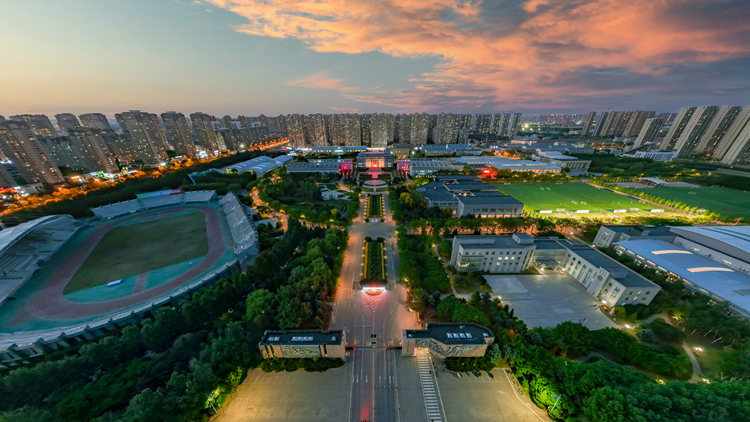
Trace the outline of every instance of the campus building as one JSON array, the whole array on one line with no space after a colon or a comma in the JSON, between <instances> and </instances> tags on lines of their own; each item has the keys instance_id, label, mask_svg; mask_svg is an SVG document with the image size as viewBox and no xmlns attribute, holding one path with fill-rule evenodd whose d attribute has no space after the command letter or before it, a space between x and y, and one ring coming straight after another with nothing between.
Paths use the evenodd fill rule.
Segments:
<instances>
[{"instance_id":1,"label":"campus building","mask_svg":"<svg viewBox=\"0 0 750 422\"><path fill-rule=\"evenodd\" d=\"M500 170L509 170L513 172L532 172L538 174L552 173L553 174L560 174L562 168L554 164L539 161L525 160L516 160L508 158L493 156L460 156L462 157L429 158L412 158L405 162L404 166L410 168L409 174L413 177L428 176L440 171L458 171L463 170L465 166L469 166L472 170L489 170L490 167Z\"/></svg>"},{"instance_id":2,"label":"campus building","mask_svg":"<svg viewBox=\"0 0 750 422\"><path fill-rule=\"evenodd\" d=\"M448 357L480 357L484 356L488 347L494 343L495 338L491 330L475 323L459 323L426 323L426 329L418 330L403 330L402 351L402 356L415 356L419 350L423 350L440 359L444 359Z\"/></svg>"},{"instance_id":3,"label":"campus building","mask_svg":"<svg viewBox=\"0 0 750 422\"><path fill-rule=\"evenodd\" d=\"M345 359L346 347L345 331L341 330L288 330L274 331L266 330L259 344L259 349L264 359L275 358L338 358Z\"/></svg>"},{"instance_id":4,"label":"campus building","mask_svg":"<svg viewBox=\"0 0 750 422\"><path fill-rule=\"evenodd\" d=\"M444 156L481 156L482 150L474 147L470 144L425 144L420 147L420 150L425 157Z\"/></svg>"},{"instance_id":5,"label":"campus building","mask_svg":"<svg viewBox=\"0 0 750 422\"><path fill-rule=\"evenodd\" d=\"M362 169L369 169L373 168L384 169L392 169L394 166L394 162L393 155L389 152L382 152L366 151L358 154L356 159L357 163L357 168Z\"/></svg>"},{"instance_id":6,"label":"campus building","mask_svg":"<svg viewBox=\"0 0 750 422\"><path fill-rule=\"evenodd\" d=\"M648 237L671 241L674 237L670 230L671 226L635 225L602 225L599 230L593 242L597 246L603 248L609 247L612 244L622 241L639 239Z\"/></svg>"},{"instance_id":7,"label":"campus building","mask_svg":"<svg viewBox=\"0 0 750 422\"><path fill-rule=\"evenodd\" d=\"M562 168L566 168L569 170L577 170L583 172L588 172L592 160L587 160L563 154L556 151L543 151L538 149L532 156L532 160L552 164Z\"/></svg>"},{"instance_id":8,"label":"campus building","mask_svg":"<svg viewBox=\"0 0 750 422\"><path fill-rule=\"evenodd\" d=\"M286 169L288 173L332 173L351 172L353 169L353 159L311 159L306 162L291 162L287 164Z\"/></svg>"},{"instance_id":9,"label":"campus building","mask_svg":"<svg viewBox=\"0 0 750 422\"><path fill-rule=\"evenodd\" d=\"M494 187L484 183L476 176L436 176L436 181L421 186L416 189L427 199L428 207L436 206L442 209L450 208L456 217L473 216L481 218L516 217L522 216L523 204L514 198L501 193Z\"/></svg>"},{"instance_id":10,"label":"campus building","mask_svg":"<svg viewBox=\"0 0 750 422\"><path fill-rule=\"evenodd\" d=\"M533 267L542 272L546 269L561 270L569 274L585 287L590 294L608 306L621 306L627 304L650 304L660 287L606 255L585 244L578 244L566 239L551 238L536 238L527 234L517 233L511 236L482 236L470 235L454 237L451 265L461 272L519 273Z\"/></svg>"}]
</instances>

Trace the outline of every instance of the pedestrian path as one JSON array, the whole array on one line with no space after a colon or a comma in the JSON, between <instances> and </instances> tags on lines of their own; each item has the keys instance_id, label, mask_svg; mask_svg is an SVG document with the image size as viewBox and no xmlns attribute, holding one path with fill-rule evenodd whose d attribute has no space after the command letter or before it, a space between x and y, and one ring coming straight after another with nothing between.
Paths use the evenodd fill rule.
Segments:
<instances>
[{"instance_id":1,"label":"pedestrian path","mask_svg":"<svg viewBox=\"0 0 750 422\"><path fill-rule=\"evenodd\" d=\"M430 422L440 422L444 421L439 392L437 389L434 376L432 372L432 365L428 357L419 356L417 359L418 366L427 415L427 420Z\"/></svg>"}]
</instances>

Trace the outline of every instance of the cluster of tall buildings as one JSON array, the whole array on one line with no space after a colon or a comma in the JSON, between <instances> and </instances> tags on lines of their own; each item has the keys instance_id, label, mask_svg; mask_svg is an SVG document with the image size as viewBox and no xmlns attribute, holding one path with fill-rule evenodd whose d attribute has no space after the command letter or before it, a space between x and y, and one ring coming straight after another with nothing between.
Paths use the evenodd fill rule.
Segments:
<instances>
[{"instance_id":1,"label":"cluster of tall buildings","mask_svg":"<svg viewBox=\"0 0 750 422\"><path fill-rule=\"evenodd\" d=\"M17 115L6 119L0 115L0 158L4 163L0 168L0 186L11 187L26 183L44 183L57 184L65 182L60 167L91 172L118 173L120 165L139 164L156 165L169 159L170 152L177 156L195 157L200 150L216 153L232 150L243 150L268 138L268 129L260 124L257 119L240 116L237 120L227 116L220 119L203 113L195 113L190 116L193 128L184 114L171 111L160 115L134 110L114 115L122 133L117 133L103 114L93 113L78 116L68 113L56 114L57 129L46 115Z\"/></svg>"},{"instance_id":2,"label":"cluster of tall buildings","mask_svg":"<svg viewBox=\"0 0 750 422\"><path fill-rule=\"evenodd\" d=\"M602 112L597 116L595 112L589 113L583 120L583 127L581 131L581 136L596 136L633 137L637 136L646 120L655 116L655 111L636 110L638 111L616 111Z\"/></svg>"},{"instance_id":3,"label":"cluster of tall buildings","mask_svg":"<svg viewBox=\"0 0 750 422\"><path fill-rule=\"evenodd\" d=\"M293 147L341 145L346 146L365 146L375 148L385 148L388 144L395 143L425 144L430 143L441 144L466 143L471 135L475 139L493 139L497 137L513 138L517 132L523 116L519 113L493 114L460 114L444 113L433 115L423 113L407 114L395 114L376 113L374 114L314 114L306 115L296 114L274 117L263 117L270 131L286 132Z\"/></svg>"},{"instance_id":4,"label":"cluster of tall buildings","mask_svg":"<svg viewBox=\"0 0 750 422\"><path fill-rule=\"evenodd\" d=\"M750 106L743 107L737 106L693 106L681 108L672 125L660 145L660 149L677 150L677 158L687 158L694 154L708 156L725 164L742 164L750 161Z\"/></svg>"}]
</instances>

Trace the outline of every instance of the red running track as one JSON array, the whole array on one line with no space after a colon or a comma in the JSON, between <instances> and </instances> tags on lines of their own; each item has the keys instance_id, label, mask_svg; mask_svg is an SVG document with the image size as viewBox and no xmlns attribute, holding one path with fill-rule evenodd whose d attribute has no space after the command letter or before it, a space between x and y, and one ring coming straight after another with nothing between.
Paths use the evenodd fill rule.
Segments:
<instances>
[{"instance_id":1,"label":"red running track","mask_svg":"<svg viewBox=\"0 0 750 422\"><path fill-rule=\"evenodd\" d=\"M148 301L175 289L193 280L216 263L224 252L225 246L221 231L218 211L212 208L203 206L185 206L180 209L193 209L202 212L205 217L208 245L208 251L201 261L184 273L163 284L147 290L138 292L126 297L101 302L83 303L68 301L63 295L63 289L107 232L113 228L129 220L141 218L145 216L164 212L164 210L137 214L131 217L97 227L78 247L73 256L59 267L14 317L10 322L10 326L36 319L63 320L85 318L115 312L121 309L134 306Z\"/></svg>"}]
</instances>

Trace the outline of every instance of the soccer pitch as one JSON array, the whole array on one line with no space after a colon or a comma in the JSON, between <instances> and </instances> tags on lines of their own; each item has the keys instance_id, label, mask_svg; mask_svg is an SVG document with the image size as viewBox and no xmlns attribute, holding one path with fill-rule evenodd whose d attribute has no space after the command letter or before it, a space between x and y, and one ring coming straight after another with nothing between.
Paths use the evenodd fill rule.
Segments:
<instances>
[{"instance_id":1,"label":"soccer pitch","mask_svg":"<svg viewBox=\"0 0 750 422\"><path fill-rule=\"evenodd\" d=\"M735 217L750 217L750 193L732 189L720 187L703 187L691 188L669 187L654 187L656 188L644 189L645 193L666 199L677 201L706 210L728 216Z\"/></svg>"},{"instance_id":2,"label":"soccer pitch","mask_svg":"<svg viewBox=\"0 0 750 422\"><path fill-rule=\"evenodd\" d=\"M64 289L64 295L120 279L144 273L206 255L208 248L207 234L204 213L195 212L189 214L118 227L109 230L99 242Z\"/></svg>"},{"instance_id":3,"label":"soccer pitch","mask_svg":"<svg viewBox=\"0 0 750 422\"><path fill-rule=\"evenodd\" d=\"M567 213L584 215L591 214L612 213L616 210L627 210L630 214L632 209L636 208L644 212L648 212L659 207L648 204L644 204L622 195L581 183L567 183L563 184L545 183L531 183L527 184L494 184L500 191L515 198L536 212L549 211L553 214ZM587 209L589 213L578 213Z\"/></svg>"}]
</instances>

